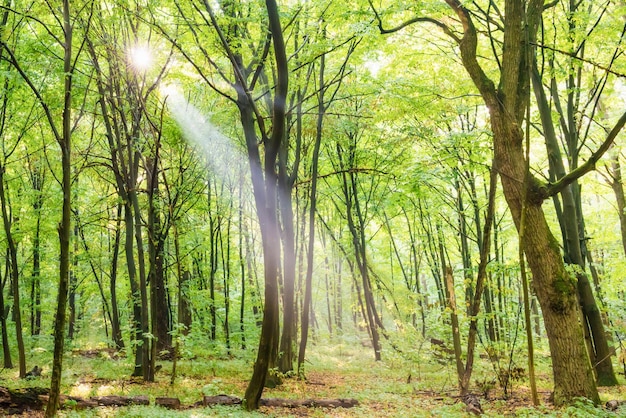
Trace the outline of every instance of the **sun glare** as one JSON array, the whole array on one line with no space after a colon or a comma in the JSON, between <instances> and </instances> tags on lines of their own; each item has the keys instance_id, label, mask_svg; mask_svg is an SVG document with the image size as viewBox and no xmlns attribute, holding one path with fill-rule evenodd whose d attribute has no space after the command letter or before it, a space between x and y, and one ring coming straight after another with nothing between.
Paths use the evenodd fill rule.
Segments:
<instances>
[{"instance_id":1,"label":"sun glare","mask_svg":"<svg viewBox=\"0 0 626 418\"><path fill-rule=\"evenodd\" d=\"M153 57L151 51L147 46L137 45L138 46L131 47L128 52L128 56L130 64L135 70L141 71L145 71L151 66Z\"/></svg>"}]
</instances>

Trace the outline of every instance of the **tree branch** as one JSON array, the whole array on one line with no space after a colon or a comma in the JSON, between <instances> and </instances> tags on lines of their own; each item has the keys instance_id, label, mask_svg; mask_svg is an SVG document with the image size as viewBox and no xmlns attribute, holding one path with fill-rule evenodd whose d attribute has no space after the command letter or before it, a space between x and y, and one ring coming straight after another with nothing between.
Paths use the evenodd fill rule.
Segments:
<instances>
[{"instance_id":1,"label":"tree branch","mask_svg":"<svg viewBox=\"0 0 626 418\"><path fill-rule=\"evenodd\" d=\"M565 188L578 179L590 171L595 170L596 164L605 153L609 150L615 139L626 123L626 112L624 112L607 136L605 140L601 145L596 152L594 152L586 162L557 181L549 185L545 188L545 192L542 197L546 199L559 193Z\"/></svg>"},{"instance_id":2,"label":"tree branch","mask_svg":"<svg viewBox=\"0 0 626 418\"><path fill-rule=\"evenodd\" d=\"M433 18L427 17L421 17L417 16L407 20L401 23L397 26L392 28L386 29L384 28L382 20L378 12L375 8L371 0L367 0L375 16L381 34L389 34L397 32L412 24L424 22L434 24L440 28L457 43L460 43L460 38L446 25L442 22Z\"/></svg>"}]
</instances>

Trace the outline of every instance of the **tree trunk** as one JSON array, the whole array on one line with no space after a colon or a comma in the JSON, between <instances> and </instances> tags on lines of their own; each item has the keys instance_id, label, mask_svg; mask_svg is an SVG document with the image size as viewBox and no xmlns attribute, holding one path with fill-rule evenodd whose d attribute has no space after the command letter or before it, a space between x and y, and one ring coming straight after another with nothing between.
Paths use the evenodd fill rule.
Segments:
<instances>
[{"instance_id":1,"label":"tree trunk","mask_svg":"<svg viewBox=\"0 0 626 418\"><path fill-rule=\"evenodd\" d=\"M619 152L614 152L610 159L610 184L614 192L616 199L617 209L620 225L621 239L625 256L626 254L626 199L622 182L621 165L619 159Z\"/></svg>"},{"instance_id":2,"label":"tree trunk","mask_svg":"<svg viewBox=\"0 0 626 418\"><path fill-rule=\"evenodd\" d=\"M20 378L24 378L26 373L26 366L25 351L22 328L19 282L19 267L17 257L17 244L12 233L10 216L8 207L9 203L6 198L5 185L5 165L0 166L0 201L4 228L7 241L7 246L10 264L11 289L13 298L13 317L16 328L16 337L18 349L19 371Z\"/></svg>"},{"instance_id":3,"label":"tree trunk","mask_svg":"<svg viewBox=\"0 0 626 418\"><path fill-rule=\"evenodd\" d=\"M72 259L70 271L69 284L68 307L69 312L68 323L68 332L67 337L69 341L73 340L76 328L76 321L77 317L76 310L76 294L77 282L76 273L78 266L78 245L79 241L78 222L75 222L73 228L73 249L71 257Z\"/></svg>"},{"instance_id":4,"label":"tree trunk","mask_svg":"<svg viewBox=\"0 0 626 418\"><path fill-rule=\"evenodd\" d=\"M361 277L364 303L364 318L368 326L368 330L374 351L376 361L381 361L381 353L379 329L382 325L376 309L367 262L367 254L365 242L365 221L360 206L358 194L356 173L347 173L354 165L356 145L356 133L348 133L351 143L347 152L347 156L341 145L337 143L337 154L340 161L342 188L346 206L346 219L352 242L355 262Z\"/></svg>"},{"instance_id":5,"label":"tree trunk","mask_svg":"<svg viewBox=\"0 0 626 418\"><path fill-rule=\"evenodd\" d=\"M302 378L304 375L304 364L309 333L309 314L312 301L312 288L314 257L315 237L315 220L317 201L317 191L318 177L319 155L321 146L323 122L325 110L325 103L324 96L326 83L324 78L325 70L325 54L322 54L320 58L319 78L318 111L316 122L316 128L311 165L311 183L309 200L308 223L308 241L306 249L306 271L304 287L304 295L302 303L301 320L301 334L298 355L298 376ZM307 218L303 215L303 223Z\"/></svg>"},{"instance_id":6,"label":"tree trunk","mask_svg":"<svg viewBox=\"0 0 626 418\"><path fill-rule=\"evenodd\" d=\"M292 185L291 179L284 172L279 178L279 203L283 228L282 234L283 250L283 325L279 350L281 353L278 360L278 368L281 373L287 373L293 371L293 366L295 353L294 349L296 328L295 323L295 292L296 258L295 239L294 220L291 189Z\"/></svg>"},{"instance_id":7,"label":"tree trunk","mask_svg":"<svg viewBox=\"0 0 626 418\"><path fill-rule=\"evenodd\" d=\"M554 398L556 404L562 404L576 397L586 397L597 403L599 399L592 370L581 327L577 296L577 282L566 270L561 257L559 245L549 229L540 202L528 201L526 211L524 250L533 275L533 287L541 305L552 358L554 382ZM514 180L523 178L524 173L522 165L524 160L520 147L508 146L495 142L496 159L506 165L498 165L506 199L517 227L521 218L521 188L519 182ZM534 190L531 184L529 192L531 197Z\"/></svg>"},{"instance_id":8,"label":"tree trunk","mask_svg":"<svg viewBox=\"0 0 626 418\"><path fill-rule=\"evenodd\" d=\"M33 268L31 278L31 332L31 336L39 335L41 330L41 275L41 242L40 238L41 230L41 212L43 205L43 189L44 177L43 173L39 167L36 166L31 168L30 176L32 185L36 195L32 205L36 217L35 234L34 232L32 254Z\"/></svg>"},{"instance_id":9,"label":"tree trunk","mask_svg":"<svg viewBox=\"0 0 626 418\"><path fill-rule=\"evenodd\" d=\"M140 304L139 304L141 331L141 338L142 344L137 348L142 351L141 358L141 369L142 375L145 381L153 381L154 377L153 370L154 360L152 356L152 348L153 340L150 330L149 314L150 309L143 240L141 211L136 188L137 180L137 173L140 156L139 151L132 151L132 143L130 140L127 145L128 157L131 162L133 167L130 173L128 197L132 206L134 232L134 239L137 251L137 259L139 278L139 284L138 288Z\"/></svg>"},{"instance_id":10,"label":"tree trunk","mask_svg":"<svg viewBox=\"0 0 626 418\"><path fill-rule=\"evenodd\" d=\"M487 270L487 265L489 261L491 242L491 229L494 223L495 203L497 184L497 173L496 168L492 166L489 178L488 206L487 209L484 230L478 231L480 258L476 282L476 288L469 309L470 320L467 344L467 358L460 382L460 387L461 395L465 395L468 393L470 380L473 369L475 344L478 331L478 320L477 316L480 310L481 301L484 293L485 299L488 300ZM479 214L475 214L476 220L480 219ZM480 223L476 222L478 229Z\"/></svg>"},{"instance_id":11,"label":"tree trunk","mask_svg":"<svg viewBox=\"0 0 626 418\"><path fill-rule=\"evenodd\" d=\"M580 205L580 192L578 183L574 181L570 186L565 188L560 194L562 201L562 211L557 212L563 236L565 262L578 266L576 276L578 281L577 288L579 295L579 300L583 316L583 327L587 330L589 354L596 371L598 384L602 386L612 386L618 383L613 370L610 351L601 315L594 297L588 277L585 271L585 262L583 248L584 237L581 236L581 230L584 234L584 223L582 211L578 209ZM534 65L532 79L535 95L540 112L551 170L558 180L566 175L557 138L552 120L552 113L542 86L538 70ZM577 167L576 158L571 154L576 154L577 150L570 150L570 157L572 161L571 170Z\"/></svg>"},{"instance_id":12,"label":"tree trunk","mask_svg":"<svg viewBox=\"0 0 626 418\"><path fill-rule=\"evenodd\" d=\"M64 102L62 122L62 136L56 135L61 151L62 179L61 183L63 196L62 219L58 227L59 242L60 246L58 295L54 336L54 345L50 393L46 410L45 417L50 418L55 417L59 403L62 374L62 365L64 350L67 300L69 287L70 253L71 219L71 196L72 192L71 169L71 134L72 80L73 64L72 47L73 39L72 32L73 26L70 21L70 7L69 0L63 0L63 9L64 55Z\"/></svg>"},{"instance_id":13,"label":"tree trunk","mask_svg":"<svg viewBox=\"0 0 626 418\"><path fill-rule=\"evenodd\" d=\"M215 286L216 274L218 266L218 249L217 242L219 238L221 221L220 217L219 210L212 210L211 179L208 179L207 184L207 204L209 215L209 267L209 279L210 303L209 307L211 324L210 322L210 337L212 341L216 341L217 319L217 309L215 297Z\"/></svg>"},{"instance_id":14,"label":"tree trunk","mask_svg":"<svg viewBox=\"0 0 626 418\"><path fill-rule=\"evenodd\" d=\"M135 343L135 358L133 376L143 376L142 368L144 355L144 351L138 343L142 341L142 315L141 302L134 251L134 221L131 204L129 200L125 200L124 207L125 243L125 255L128 273L129 282L131 293L130 298L132 310L132 321L133 339Z\"/></svg>"},{"instance_id":15,"label":"tree trunk","mask_svg":"<svg viewBox=\"0 0 626 418\"><path fill-rule=\"evenodd\" d=\"M239 319L239 326L241 342L241 349L246 350L245 323L246 293L246 260L244 256L244 251L245 249L243 239L244 241L243 214L243 172L240 176L238 200L238 249L240 277L241 293Z\"/></svg>"},{"instance_id":16,"label":"tree trunk","mask_svg":"<svg viewBox=\"0 0 626 418\"><path fill-rule=\"evenodd\" d=\"M247 141L257 214L261 224L261 236L263 252L265 285L263 317L257 357L252 376L245 393L245 408L249 410L258 409L261 396L269 370L275 360L278 353L279 335L279 324L278 281L280 265L280 246L276 244L281 240L278 230L276 208L276 175L273 167L266 162L265 170L262 170L259 164L257 144L252 112L249 107L240 105L241 119Z\"/></svg>"},{"instance_id":17,"label":"tree trunk","mask_svg":"<svg viewBox=\"0 0 626 418\"><path fill-rule=\"evenodd\" d=\"M8 310L6 310L5 306L4 295L4 291L6 283L9 277L8 268L8 262L7 264L7 268L4 280L0 275L0 329L2 338L3 356L3 367L9 369L13 368L11 353L8 336L7 323ZM7 261L8 259L8 252L7 254Z\"/></svg>"},{"instance_id":18,"label":"tree trunk","mask_svg":"<svg viewBox=\"0 0 626 418\"><path fill-rule=\"evenodd\" d=\"M178 280L178 316L177 321L180 328L178 332L183 335L188 335L192 324L192 308L189 296L191 281L191 274L187 268L183 266L182 257L181 259L179 236L177 223L173 223L173 232L175 251L175 258Z\"/></svg>"},{"instance_id":19,"label":"tree trunk","mask_svg":"<svg viewBox=\"0 0 626 418\"><path fill-rule=\"evenodd\" d=\"M528 183L528 190L523 191L524 180L527 174L521 126L529 100L530 79L529 54L530 42L534 40L544 6L542 1L531 1L527 6L517 0L506 0L504 12L507 17L504 29L504 39L500 82L497 88L484 72L477 60L477 32L470 13L458 0L445 0L459 18L463 28L463 38L456 38L459 44L463 64L479 91L489 111L494 144L494 163L499 170L503 191L514 221L519 232L522 206L526 207L524 250L533 275L533 285L542 309L552 357L554 380L554 398L556 404L562 404L580 396L589 398L595 403L600 402L591 365L583 338L578 307L576 281L566 271L558 245L547 224L541 205L544 199L539 182L533 178ZM527 196L527 201L523 202L523 196Z\"/></svg>"},{"instance_id":20,"label":"tree trunk","mask_svg":"<svg viewBox=\"0 0 626 418\"><path fill-rule=\"evenodd\" d=\"M230 319L230 257L231 245L230 241L231 237L230 232L231 228L232 208L233 202L231 197L227 216L226 235L220 234L220 251L222 258L223 284L224 306L224 333L227 352L227 355L231 355ZM226 249L224 249L224 239L226 242Z\"/></svg>"},{"instance_id":21,"label":"tree trunk","mask_svg":"<svg viewBox=\"0 0 626 418\"><path fill-rule=\"evenodd\" d=\"M285 118L289 76L287 60L278 7L275 0L265 0L277 69L277 76L273 106L272 131L271 136L265 138L265 157L263 169L261 168L257 137L253 121L253 114L249 97L243 89L238 90L240 114L247 146L257 213L261 226L261 234L264 262L265 292L264 314L258 352L253 374L245 393L245 407L249 410L258 409L261 396L271 362L275 360L278 353L279 322L278 282L280 263L279 237L276 202L277 176L275 168L278 153L285 134Z\"/></svg>"},{"instance_id":22,"label":"tree trunk","mask_svg":"<svg viewBox=\"0 0 626 418\"><path fill-rule=\"evenodd\" d=\"M453 344L457 376L457 381L460 387L462 387L462 383L464 371L462 356L462 352L460 340L460 333L457 309L456 300L456 294L454 286L454 278L452 268L446 265L444 273L447 298L447 307L450 311L450 317L452 330Z\"/></svg>"},{"instance_id":23,"label":"tree trunk","mask_svg":"<svg viewBox=\"0 0 626 418\"><path fill-rule=\"evenodd\" d=\"M172 352L171 319L165 277L165 243L167 236L161 222L160 209L159 183L160 169L160 142L158 139L155 145L156 150L154 157L147 159L148 209L148 237L149 259L150 263L149 272L150 277L151 309L152 333L155 339L151 357L155 359L159 356L164 355L171 356Z\"/></svg>"},{"instance_id":24,"label":"tree trunk","mask_svg":"<svg viewBox=\"0 0 626 418\"><path fill-rule=\"evenodd\" d=\"M116 221L116 225L114 233L113 245L111 249L110 278L110 287L109 285L111 301L111 322L112 334L116 349L121 350L124 348L124 343L120 324L119 313L119 309L117 299L117 281L118 261L121 242L121 219L123 207L121 203L118 203L117 208Z\"/></svg>"}]
</instances>

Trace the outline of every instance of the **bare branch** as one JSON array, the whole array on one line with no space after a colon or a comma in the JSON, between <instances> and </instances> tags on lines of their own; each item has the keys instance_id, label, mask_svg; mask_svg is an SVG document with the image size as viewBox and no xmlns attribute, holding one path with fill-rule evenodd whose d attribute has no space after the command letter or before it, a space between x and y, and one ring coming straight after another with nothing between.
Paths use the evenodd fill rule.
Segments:
<instances>
[{"instance_id":1,"label":"bare branch","mask_svg":"<svg viewBox=\"0 0 626 418\"><path fill-rule=\"evenodd\" d=\"M397 32L403 29L408 26L412 25L416 23L429 23L433 24L437 26L444 31L444 33L451 37L456 43L460 43L460 39L447 25L440 21L436 19L428 17L421 17L417 16L407 20L401 23L397 26L392 28L386 29L384 28L381 16L375 8L371 0L367 0L373 12L378 23L378 27L382 35L383 34L389 34Z\"/></svg>"}]
</instances>

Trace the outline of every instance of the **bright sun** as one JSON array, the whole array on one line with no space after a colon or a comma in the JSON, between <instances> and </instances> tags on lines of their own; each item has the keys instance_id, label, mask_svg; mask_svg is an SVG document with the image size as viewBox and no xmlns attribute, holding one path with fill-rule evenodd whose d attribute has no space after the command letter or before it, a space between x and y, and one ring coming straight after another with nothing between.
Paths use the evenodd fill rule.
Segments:
<instances>
[{"instance_id":1,"label":"bright sun","mask_svg":"<svg viewBox=\"0 0 626 418\"><path fill-rule=\"evenodd\" d=\"M146 46L140 45L136 45L138 46L131 47L128 52L128 56L130 65L136 70L141 71L145 71L151 66L152 62L152 55L150 49Z\"/></svg>"}]
</instances>

